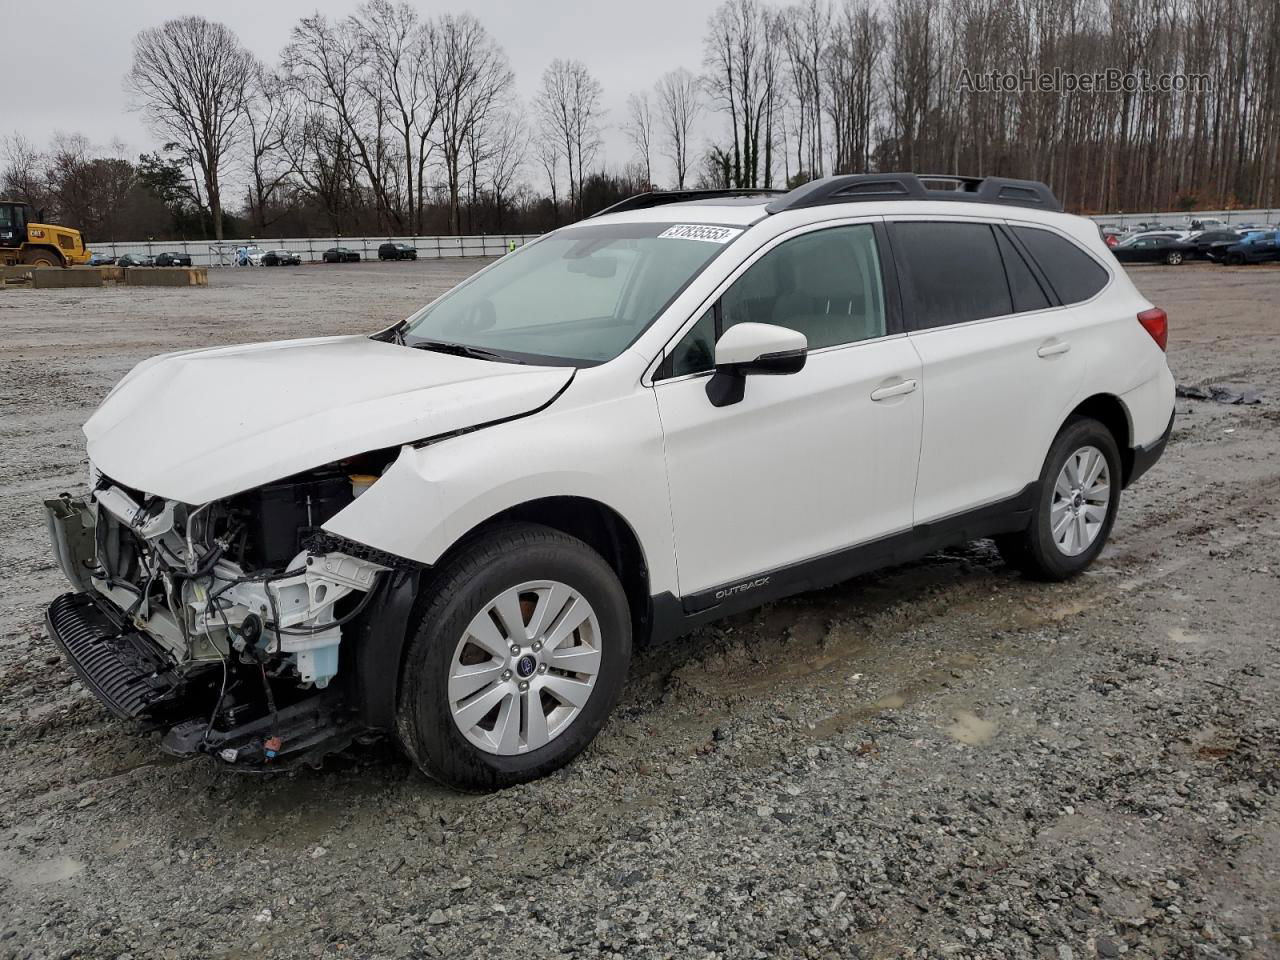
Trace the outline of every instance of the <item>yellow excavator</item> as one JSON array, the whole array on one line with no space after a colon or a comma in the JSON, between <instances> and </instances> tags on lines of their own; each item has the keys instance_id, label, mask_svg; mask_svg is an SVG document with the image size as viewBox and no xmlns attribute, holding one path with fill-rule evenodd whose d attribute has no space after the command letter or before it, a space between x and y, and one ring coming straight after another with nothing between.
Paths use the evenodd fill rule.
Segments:
<instances>
[{"instance_id":1,"label":"yellow excavator","mask_svg":"<svg viewBox=\"0 0 1280 960\"><path fill-rule=\"evenodd\" d=\"M0 200L0 265L22 264L34 266L61 267L84 264L90 260L90 251L85 247L81 233L75 229L38 222L43 219L43 213L36 214L30 205L24 202Z\"/></svg>"}]
</instances>

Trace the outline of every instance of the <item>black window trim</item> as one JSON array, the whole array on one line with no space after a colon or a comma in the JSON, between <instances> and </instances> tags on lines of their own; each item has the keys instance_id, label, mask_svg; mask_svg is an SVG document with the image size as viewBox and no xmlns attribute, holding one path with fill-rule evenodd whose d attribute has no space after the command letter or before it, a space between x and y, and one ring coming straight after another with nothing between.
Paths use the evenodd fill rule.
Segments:
<instances>
[{"instance_id":1,"label":"black window trim","mask_svg":"<svg viewBox=\"0 0 1280 960\"><path fill-rule=\"evenodd\" d=\"M714 311L715 337L717 343L722 333L721 301L724 295L747 271L769 253L791 239L825 230L847 226L872 225L880 267L885 316L885 335L827 346L808 351L814 353L838 350L881 341L907 333L903 317L901 295L884 216L874 215L819 221L802 225L774 237L747 256L715 290L708 300L704 301L664 344L647 378L649 386L710 376L715 368L675 376L672 372L674 360L673 349L703 317L709 309Z\"/></svg>"},{"instance_id":2,"label":"black window trim","mask_svg":"<svg viewBox=\"0 0 1280 960\"><path fill-rule=\"evenodd\" d=\"M1016 254L1028 268L1047 302L1047 306L1033 310L1014 311L1014 315L1024 313L1036 313L1062 306L1062 301L1030 252L1020 243L1011 229L1005 223L993 224L993 230L1008 241ZM1009 273L1008 264L1005 260L1004 249L997 241L997 246L1005 270L1006 282L1010 291L1011 306L1015 306L1013 293L1013 283Z\"/></svg>"},{"instance_id":3,"label":"black window trim","mask_svg":"<svg viewBox=\"0 0 1280 960\"><path fill-rule=\"evenodd\" d=\"M1003 221L1008 233L1029 262L1043 276L1038 263L1018 237L1013 227L1023 227L1047 231L1069 243L1087 256L1104 271L1108 280L1088 299L1067 303L1053 291L1061 307L1077 307L1094 302L1114 284L1116 275L1109 265L1101 259L1091 250L1071 235L1049 224L1023 220L1008 219ZM1045 276L1046 290L1055 289Z\"/></svg>"}]
</instances>

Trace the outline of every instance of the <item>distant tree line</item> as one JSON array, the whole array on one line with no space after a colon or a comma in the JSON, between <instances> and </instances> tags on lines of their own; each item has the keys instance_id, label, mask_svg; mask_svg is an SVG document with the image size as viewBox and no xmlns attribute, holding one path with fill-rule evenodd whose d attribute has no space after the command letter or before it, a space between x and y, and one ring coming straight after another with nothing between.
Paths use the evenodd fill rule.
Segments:
<instances>
[{"instance_id":1,"label":"distant tree line","mask_svg":"<svg viewBox=\"0 0 1280 960\"><path fill-rule=\"evenodd\" d=\"M699 73L681 66L628 97L619 125L633 154L610 167L601 148L608 118L601 84L578 59L554 59L543 72L530 103L520 102L507 55L471 14L427 16L406 2L367 0L345 18L302 17L276 65L261 64L224 25L193 15L138 33L126 85L162 148L131 161L119 145L101 151L77 135L60 135L40 149L15 133L0 145L0 193L29 201L98 238L538 232L581 217L633 193L663 187L788 187L826 174L884 170L1012 176L1047 180L1071 210L1088 211L1280 205L1280 2L1249 0L805 0L783 7L752 0L725 0L708 19ZM1107 73L1151 81L1116 92L1076 88L1039 89L1043 78ZM1162 74L1190 77L1179 89L1158 89Z\"/></svg>"}]
</instances>

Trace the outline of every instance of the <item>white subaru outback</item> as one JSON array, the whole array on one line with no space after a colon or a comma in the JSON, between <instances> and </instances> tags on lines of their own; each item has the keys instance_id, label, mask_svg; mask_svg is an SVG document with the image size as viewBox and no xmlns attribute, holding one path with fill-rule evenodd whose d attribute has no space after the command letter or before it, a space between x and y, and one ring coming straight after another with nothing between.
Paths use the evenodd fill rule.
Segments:
<instances>
[{"instance_id":1,"label":"white subaru outback","mask_svg":"<svg viewBox=\"0 0 1280 960\"><path fill-rule=\"evenodd\" d=\"M1088 221L1065 214L1043 183L877 174L827 178L786 193L643 194L505 257L385 332L191 351L145 360L115 387L85 426L91 467L87 494L46 502L54 551L74 590L50 605L48 628L76 672L113 712L160 726L165 749L258 768L317 758L373 735L390 734L426 773L456 787L487 789L539 777L569 761L595 737L619 697L634 639L677 635L724 615L974 538L994 537L1003 557L1029 575L1057 581L1083 571L1101 552L1123 490L1159 458L1171 430L1175 387L1165 359L1166 316L1137 292Z\"/></svg>"}]
</instances>

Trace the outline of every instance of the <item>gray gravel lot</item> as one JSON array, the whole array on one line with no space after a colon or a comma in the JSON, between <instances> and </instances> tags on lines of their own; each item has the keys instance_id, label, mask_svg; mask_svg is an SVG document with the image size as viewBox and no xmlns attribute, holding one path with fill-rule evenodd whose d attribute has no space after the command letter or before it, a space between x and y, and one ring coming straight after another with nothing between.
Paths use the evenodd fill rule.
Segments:
<instances>
[{"instance_id":1,"label":"gray gravel lot","mask_svg":"<svg viewBox=\"0 0 1280 960\"><path fill-rule=\"evenodd\" d=\"M721 622L680 641L639 649L623 705L587 755L550 779L489 796L456 795L427 782L388 749L274 779L235 776L211 762L176 762L159 754L155 739L109 717L73 678L43 634L43 606L65 587L49 556L38 500L83 484L81 423L115 380L146 355L185 347L366 330L399 318L478 266L476 261L212 271L208 289L0 290L0 573L0 957L624 957L1280 958L1280 309L1280 268L1135 268L1135 282L1172 316L1171 362L1181 382L1248 381L1266 387L1268 401L1248 408L1184 400L1165 459L1125 496L1112 543L1089 574L1065 585L1021 581L984 542Z\"/></svg>"}]
</instances>

